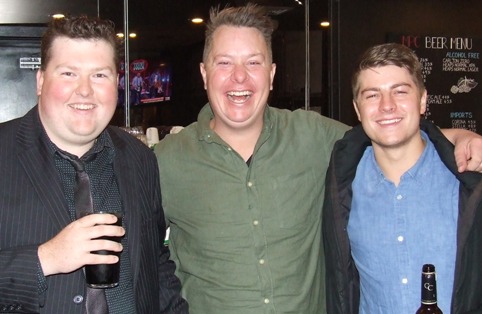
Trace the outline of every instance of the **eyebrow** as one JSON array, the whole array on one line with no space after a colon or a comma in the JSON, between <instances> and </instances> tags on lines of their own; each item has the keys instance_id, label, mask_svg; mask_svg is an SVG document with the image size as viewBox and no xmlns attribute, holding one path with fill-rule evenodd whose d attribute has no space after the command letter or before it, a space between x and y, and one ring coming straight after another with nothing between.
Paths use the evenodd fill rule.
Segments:
<instances>
[{"instance_id":1,"label":"eyebrow","mask_svg":"<svg viewBox=\"0 0 482 314\"><path fill-rule=\"evenodd\" d=\"M54 69L67 69L73 71L77 71L81 69L82 68L74 65L68 65L62 64L64 65L59 65ZM89 70L93 70L94 72L105 71L115 72L113 68L110 66L104 66L100 67L96 67Z\"/></svg>"},{"instance_id":2,"label":"eyebrow","mask_svg":"<svg viewBox=\"0 0 482 314\"><path fill-rule=\"evenodd\" d=\"M390 90L396 89L396 88L404 86L411 87L412 87L412 84L403 82L401 83L397 83L390 86L389 87ZM364 94L362 93L373 91L371 92L376 92L381 90L381 88L377 87L369 87L371 88L366 88L362 90L360 90L360 94Z\"/></svg>"},{"instance_id":3,"label":"eyebrow","mask_svg":"<svg viewBox=\"0 0 482 314\"><path fill-rule=\"evenodd\" d=\"M230 54L216 54L218 55L213 55L213 59L226 57L227 58L233 58L234 56ZM247 58L257 57L259 56L265 58L265 55L262 53L254 53L246 55Z\"/></svg>"}]
</instances>

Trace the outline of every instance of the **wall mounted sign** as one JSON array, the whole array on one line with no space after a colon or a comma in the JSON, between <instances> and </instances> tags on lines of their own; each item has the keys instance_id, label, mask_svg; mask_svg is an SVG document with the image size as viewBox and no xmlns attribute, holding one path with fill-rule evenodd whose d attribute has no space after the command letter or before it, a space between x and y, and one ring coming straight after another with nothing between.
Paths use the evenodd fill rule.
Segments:
<instances>
[{"instance_id":1,"label":"wall mounted sign","mask_svg":"<svg viewBox=\"0 0 482 314\"><path fill-rule=\"evenodd\" d=\"M414 50L422 64L422 69L428 94L426 118L436 123L440 128L464 128L482 134L482 77L481 73L482 67L481 59L482 49L482 39L478 38L450 36L436 36L405 34L390 34L387 39L391 42L396 42L406 45Z\"/></svg>"}]
</instances>

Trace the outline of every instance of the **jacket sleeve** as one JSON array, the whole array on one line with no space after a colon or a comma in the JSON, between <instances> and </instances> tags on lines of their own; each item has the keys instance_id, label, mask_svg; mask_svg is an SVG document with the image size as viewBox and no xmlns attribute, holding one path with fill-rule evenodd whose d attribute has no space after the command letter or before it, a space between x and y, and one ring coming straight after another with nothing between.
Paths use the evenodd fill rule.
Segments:
<instances>
[{"instance_id":1,"label":"jacket sleeve","mask_svg":"<svg viewBox=\"0 0 482 314\"><path fill-rule=\"evenodd\" d=\"M31 119L35 108L25 118L13 120L0 124L0 269L0 313L37 313L45 301L45 294L40 293L46 289L45 285L39 290L39 270L38 245L50 237L49 227L46 226L49 215L46 215L45 208L36 196L36 186L30 182L38 183L46 193L42 193L45 199L57 204L52 195L53 180L49 173L45 171L48 167L44 161L38 147L37 137L31 135L35 133L36 126ZM18 131L21 126L23 131ZM23 132L26 128L27 132Z\"/></svg>"},{"instance_id":2,"label":"jacket sleeve","mask_svg":"<svg viewBox=\"0 0 482 314\"><path fill-rule=\"evenodd\" d=\"M466 312L462 313L463 314L482 314L482 308L480 308Z\"/></svg>"},{"instance_id":3,"label":"jacket sleeve","mask_svg":"<svg viewBox=\"0 0 482 314\"><path fill-rule=\"evenodd\" d=\"M0 249L0 313L33 313L39 311L38 272L38 267L37 246L27 246L25 247L20 247Z\"/></svg>"},{"instance_id":4,"label":"jacket sleeve","mask_svg":"<svg viewBox=\"0 0 482 314\"><path fill-rule=\"evenodd\" d=\"M334 215L333 201L331 197L333 194L333 170L330 165L327 174L325 193L325 197L322 218L322 228L325 262L325 275L326 305L327 313L331 313L335 314L339 313L343 313L342 306L343 302L342 292L343 288L340 280L336 279L342 277L342 275L339 271L340 268L339 261L340 248L336 242L335 220Z\"/></svg>"},{"instance_id":5,"label":"jacket sleeve","mask_svg":"<svg viewBox=\"0 0 482 314\"><path fill-rule=\"evenodd\" d=\"M159 275L160 291L161 313L184 314L189 313L187 301L181 297L181 282L174 274L176 266L174 262L169 259L170 255L168 247L162 247L160 254Z\"/></svg>"},{"instance_id":6,"label":"jacket sleeve","mask_svg":"<svg viewBox=\"0 0 482 314\"><path fill-rule=\"evenodd\" d=\"M326 293L327 313L342 314L358 313L360 296L359 287L359 274L352 258L347 229L348 220L351 206L352 195L351 184L355 176L358 163L370 141L359 125L346 133L344 137L335 144L332 154L326 178L325 197L323 209L322 228L325 259L326 281Z\"/></svg>"},{"instance_id":7,"label":"jacket sleeve","mask_svg":"<svg viewBox=\"0 0 482 314\"><path fill-rule=\"evenodd\" d=\"M150 186L153 199L152 203L155 209L157 222L157 231L155 247L158 249L158 271L159 299L160 313L167 314L188 314L188 305L186 300L181 297L181 283L179 279L175 274L176 267L175 262L170 259L170 254L169 247L164 245L164 241L166 234L166 225L164 213L162 206L159 171L157 161L152 151L147 161L148 165L146 169L150 170L146 177L152 180ZM153 239L145 239L148 241Z\"/></svg>"},{"instance_id":8,"label":"jacket sleeve","mask_svg":"<svg viewBox=\"0 0 482 314\"><path fill-rule=\"evenodd\" d=\"M152 166L156 169L154 178L155 182L155 192L154 190L155 198L154 203L160 214L158 217L159 247L159 263L158 267L159 281L159 296L161 313L184 314L189 313L187 301L181 297L181 283L179 279L175 274L176 265L170 258L170 252L168 246L163 245L166 234L166 225L165 218L162 206L160 188L158 166L157 162L155 158L151 158Z\"/></svg>"},{"instance_id":9,"label":"jacket sleeve","mask_svg":"<svg viewBox=\"0 0 482 314\"><path fill-rule=\"evenodd\" d=\"M166 233L166 227L164 214L161 205L159 204L161 215L159 221L159 231L161 243L159 261L159 278L160 292L159 290L160 298L160 303L161 313L165 313L180 314L189 313L187 301L182 298L181 293L181 283L179 279L175 274L176 265L175 265L174 261L170 260L170 252L168 247L163 244Z\"/></svg>"},{"instance_id":10,"label":"jacket sleeve","mask_svg":"<svg viewBox=\"0 0 482 314\"><path fill-rule=\"evenodd\" d=\"M170 260L169 248L164 245L166 226L164 214L162 207L158 164L154 154L146 145L125 132L116 128L111 128L110 134L116 148L116 161L114 165L124 206L126 211L126 218L129 247L129 251L134 277L134 289L138 313L188 313L188 304L181 296L181 284L175 273L175 263Z\"/></svg>"}]
</instances>

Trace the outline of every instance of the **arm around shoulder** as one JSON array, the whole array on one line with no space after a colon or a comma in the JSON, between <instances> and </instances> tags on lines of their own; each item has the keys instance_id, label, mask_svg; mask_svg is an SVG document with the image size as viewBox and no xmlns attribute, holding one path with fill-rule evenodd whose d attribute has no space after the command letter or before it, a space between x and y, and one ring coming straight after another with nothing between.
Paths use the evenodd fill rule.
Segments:
<instances>
[{"instance_id":1,"label":"arm around shoulder","mask_svg":"<svg viewBox=\"0 0 482 314\"><path fill-rule=\"evenodd\" d=\"M447 138L451 142L455 145L455 152L454 152L457 165L459 172L472 171L482 172L482 136L476 133L463 129L441 129L442 132Z\"/></svg>"}]
</instances>

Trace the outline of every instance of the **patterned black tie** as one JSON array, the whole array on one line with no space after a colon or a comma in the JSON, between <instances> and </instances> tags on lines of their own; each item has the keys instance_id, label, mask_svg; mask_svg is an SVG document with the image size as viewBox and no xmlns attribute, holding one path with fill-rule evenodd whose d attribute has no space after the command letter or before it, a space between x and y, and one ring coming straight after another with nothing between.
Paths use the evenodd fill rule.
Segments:
<instances>
[{"instance_id":1,"label":"patterned black tie","mask_svg":"<svg viewBox=\"0 0 482 314\"><path fill-rule=\"evenodd\" d=\"M89 177L85 170L85 166L84 162L77 158L74 158L64 153L58 152L62 157L70 161L76 171L76 186L74 190L74 201L77 219L82 217L89 213L93 213L93 206L90 183ZM86 286L86 314L107 314L109 313L104 289L94 289Z\"/></svg>"}]
</instances>

